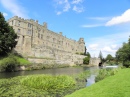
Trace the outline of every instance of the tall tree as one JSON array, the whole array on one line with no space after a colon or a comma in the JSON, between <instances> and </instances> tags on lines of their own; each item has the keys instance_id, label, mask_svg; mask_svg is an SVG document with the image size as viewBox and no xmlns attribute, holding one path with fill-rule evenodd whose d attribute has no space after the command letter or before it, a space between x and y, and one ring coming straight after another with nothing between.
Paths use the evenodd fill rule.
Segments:
<instances>
[{"instance_id":1,"label":"tall tree","mask_svg":"<svg viewBox=\"0 0 130 97\"><path fill-rule=\"evenodd\" d=\"M108 54L106 58L107 59L105 60L110 62L113 58L111 54Z\"/></svg>"},{"instance_id":2,"label":"tall tree","mask_svg":"<svg viewBox=\"0 0 130 97\"><path fill-rule=\"evenodd\" d=\"M87 52L86 55L87 56L90 58L91 58L91 56L89 52Z\"/></svg>"},{"instance_id":3,"label":"tall tree","mask_svg":"<svg viewBox=\"0 0 130 97\"><path fill-rule=\"evenodd\" d=\"M98 59L99 57L102 63L103 61L103 56L101 50L98 57Z\"/></svg>"},{"instance_id":4,"label":"tall tree","mask_svg":"<svg viewBox=\"0 0 130 97\"><path fill-rule=\"evenodd\" d=\"M5 19L2 13L0 11L0 56L3 55L7 54L7 53L11 52L11 50L15 47L17 42L14 40L18 37L17 36L14 31L12 27L10 26L9 25L5 20Z\"/></svg>"},{"instance_id":5,"label":"tall tree","mask_svg":"<svg viewBox=\"0 0 130 97\"><path fill-rule=\"evenodd\" d=\"M130 65L130 37L128 40L128 43L123 43L123 46L121 48L120 47L116 53L116 59L121 62L122 62L123 65L127 67L129 67Z\"/></svg>"}]
</instances>

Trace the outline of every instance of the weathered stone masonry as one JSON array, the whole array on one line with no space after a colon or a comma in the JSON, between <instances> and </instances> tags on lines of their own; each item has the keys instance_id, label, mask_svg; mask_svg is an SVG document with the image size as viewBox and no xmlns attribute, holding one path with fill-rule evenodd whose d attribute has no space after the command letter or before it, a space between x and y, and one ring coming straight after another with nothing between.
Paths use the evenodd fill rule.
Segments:
<instances>
[{"instance_id":1,"label":"weathered stone masonry","mask_svg":"<svg viewBox=\"0 0 130 97\"><path fill-rule=\"evenodd\" d=\"M62 32L58 33L51 31L47 28L47 23L43 23L43 25L38 24L38 21L34 21L33 19L27 20L29 19L24 19L17 16L15 16L8 20L9 25L13 27L18 36L17 41L18 39L18 42L15 49L16 51L26 57L31 57L36 58L36 57L53 59L56 63L72 64L82 64L83 61L81 60L85 57L84 56L75 54L78 52L79 53L84 53L85 51L85 43L83 38L80 38L79 41L74 41L76 40L69 39L62 35ZM30 61L38 63L39 61L38 62L31 59L30 60Z\"/></svg>"}]
</instances>

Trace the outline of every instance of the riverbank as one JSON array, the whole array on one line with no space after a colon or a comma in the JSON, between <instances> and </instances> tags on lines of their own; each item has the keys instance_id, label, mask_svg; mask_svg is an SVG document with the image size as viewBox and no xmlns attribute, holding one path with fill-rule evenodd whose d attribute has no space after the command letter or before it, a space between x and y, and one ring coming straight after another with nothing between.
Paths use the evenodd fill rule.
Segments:
<instances>
[{"instance_id":1,"label":"riverbank","mask_svg":"<svg viewBox=\"0 0 130 97\"><path fill-rule=\"evenodd\" d=\"M97 83L90 86L86 88L79 90L75 92L70 95L64 96L67 97L129 97L130 95L130 91L129 93L130 87L130 76L129 78L130 73L130 69L128 68L126 69L122 69L118 71L118 73L113 76L108 77L101 81L97 82Z\"/></svg>"},{"instance_id":2,"label":"riverbank","mask_svg":"<svg viewBox=\"0 0 130 97\"><path fill-rule=\"evenodd\" d=\"M85 71L74 75L68 76L70 75L56 75L38 74L25 76L21 76L5 79L0 79L0 95L3 97L22 97L20 96L29 97L59 97L63 97L67 94L69 94L73 92L78 89L80 89L87 86L84 84L86 83L85 78L90 75L89 71Z\"/></svg>"}]
</instances>

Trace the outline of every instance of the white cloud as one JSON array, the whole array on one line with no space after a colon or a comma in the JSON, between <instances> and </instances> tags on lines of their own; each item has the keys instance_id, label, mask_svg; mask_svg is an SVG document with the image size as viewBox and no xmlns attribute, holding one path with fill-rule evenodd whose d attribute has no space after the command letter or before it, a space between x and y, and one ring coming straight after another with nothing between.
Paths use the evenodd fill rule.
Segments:
<instances>
[{"instance_id":1,"label":"white cloud","mask_svg":"<svg viewBox=\"0 0 130 97\"><path fill-rule=\"evenodd\" d=\"M111 53L115 53L117 51L108 46L106 46L101 50L104 52Z\"/></svg>"},{"instance_id":2,"label":"white cloud","mask_svg":"<svg viewBox=\"0 0 130 97\"><path fill-rule=\"evenodd\" d=\"M88 49L95 50L98 48L98 44L90 44L88 47Z\"/></svg>"},{"instance_id":3,"label":"white cloud","mask_svg":"<svg viewBox=\"0 0 130 97\"><path fill-rule=\"evenodd\" d=\"M73 11L77 11L75 12L80 13L84 11L84 9L81 3L83 3L83 0L71 0L73 1L65 0L54 0L55 4L55 6L56 10L55 8L56 12L59 12L60 9L60 14L56 14L59 15L63 13L64 12L68 12L71 8ZM71 7L72 6L74 7ZM78 7L77 8L77 6L78 6Z\"/></svg>"},{"instance_id":4,"label":"white cloud","mask_svg":"<svg viewBox=\"0 0 130 97\"><path fill-rule=\"evenodd\" d=\"M72 3L73 4L78 4L83 2L83 0L73 0Z\"/></svg>"},{"instance_id":5,"label":"white cloud","mask_svg":"<svg viewBox=\"0 0 130 97\"><path fill-rule=\"evenodd\" d=\"M62 12L58 11L57 14L58 15L62 14Z\"/></svg>"},{"instance_id":6,"label":"white cloud","mask_svg":"<svg viewBox=\"0 0 130 97\"><path fill-rule=\"evenodd\" d=\"M67 0L66 3L63 9L64 12L68 11L71 7L70 6L69 2Z\"/></svg>"},{"instance_id":7,"label":"white cloud","mask_svg":"<svg viewBox=\"0 0 130 97\"><path fill-rule=\"evenodd\" d=\"M103 24L89 24L91 25L88 24L86 25L82 25L81 27L85 28L89 28L96 27L103 26Z\"/></svg>"},{"instance_id":8,"label":"white cloud","mask_svg":"<svg viewBox=\"0 0 130 97\"><path fill-rule=\"evenodd\" d=\"M66 12L69 11L70 8L71 8L70 4L68 0L55 0L54 2L56 2L55 8L56 8L56 10L58 10L58 11L56 11L56 13L58 15L62 14L63 12ZM61 10L59 11L59 10Z\"/></svg>"},{"instance_id":9,"label":"white cloud","mask_svg":"<svg viewBox=\"0 0 130 97\"><path fill-rule=\"evenodd\" d=\"M106 26L110 26L124 23L130 22L130 9L126 10L122 15L115 17L114 17L109 21L106 23Z\"/></svg>"},{"instance_id":10,"label":"white cloud","mask_svg":"<svg viewBox=\"0 0 130 97\"><path fill-rule=\"evenodd\" d=\"M119 47L115 44L111 45L112 50L113 49L117 49L115 48Z\"/></svg>"},{"instance_id":11,"label":"white cloud","mask_svg":"<svg viewBox=\"0 0 130 97\"><path fill-rule=\"evenodd\" d=\"M7 13L3 13L3 17L4 15L5 17L9 15Z\"/></svg>"},{"instance_id":12,"label":"white cloud","mask_svg":"<svg viewBox=\"0 0 130 97\"><path fill-rule=\"evenodd\" d=\"M76 4L73 8L73 11L77 11L75 12L80 13L84 11L84 8L82 7L77 7Z\"/></svg>"},{"instance_id":13,"label":"white cloud","mask_svg":"<svg viewBox=\"0 0 130 97\"><path fill-rule=\"evenodd\" d=\"M105 21L110 19L110 17L87 17L87 19L96 20L101 21Z\"/></svg>"},{"instance_id":14,"label":"white cloud","mask_svg":"<svg viewBox=\"0 0 130 97\"><path fill-rule=\"evenodd\" d=\"M130 34L130 32L121 32L123 33L112 34L99 37L94 37L88 40L84 40L88 43L86 43L87 51L90 52L91 56L94 57L94 56L98 57L100 50L105 58L108 54L112 54L110 55L115 56L116 51L120 48L118 47L121 47L123 42L127 42Z\"/></svg>"},{"instance_id":15,"label":"white cloud","mask_svg":"<svg viewBox=\"0 0 130 97\"><path fill-rule=\"evenodd\" d=\"M26 10L25 11L24 7L21 6L18 2L18 0L0 0L1 3L4 7L6 9L12 13L14 15L16 15L24 18L28 18Z\"/></svg>"}]
</instances>

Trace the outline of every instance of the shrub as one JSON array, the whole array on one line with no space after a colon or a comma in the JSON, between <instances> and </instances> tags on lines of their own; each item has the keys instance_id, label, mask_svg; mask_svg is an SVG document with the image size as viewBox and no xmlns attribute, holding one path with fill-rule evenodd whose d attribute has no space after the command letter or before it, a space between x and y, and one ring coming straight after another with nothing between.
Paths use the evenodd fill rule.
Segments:
<instances>
[{"instance_id":1,"label":"shrub","mask_svg":"<svg viewBox=\"0 0 130 97\"><path fill-rule=\"evenodd\" d=\"M89 64L89 63L90 58L89 57L85 57L83 60L83 64Z\"/></svg>"},{"instance_id":2,"label":"shrub","mask_svg":"<svg viewBox=\"0 0 130 97\"><path fill-rule=\"evenodd\" d=\"M107 68L105 69L100 69L97 76L95 78L95 82L97 82L104 79L105 78L109 76L115 75L117 73L118 69L115 69Z\"/></svg>"},{"instance_id":3,"label":"shrub","mask_svg":"<svg viewBox=\"0 0 130 97\"><path fill-rule=\"evenodd\" d=\"M3 70L8 72L15 71L15 68L18 64L19 66L19 63L17 59L12 55L9 55L9 57L3 59L1 63L1 69L3 69Z\"/></svg>"}]
</instances>

